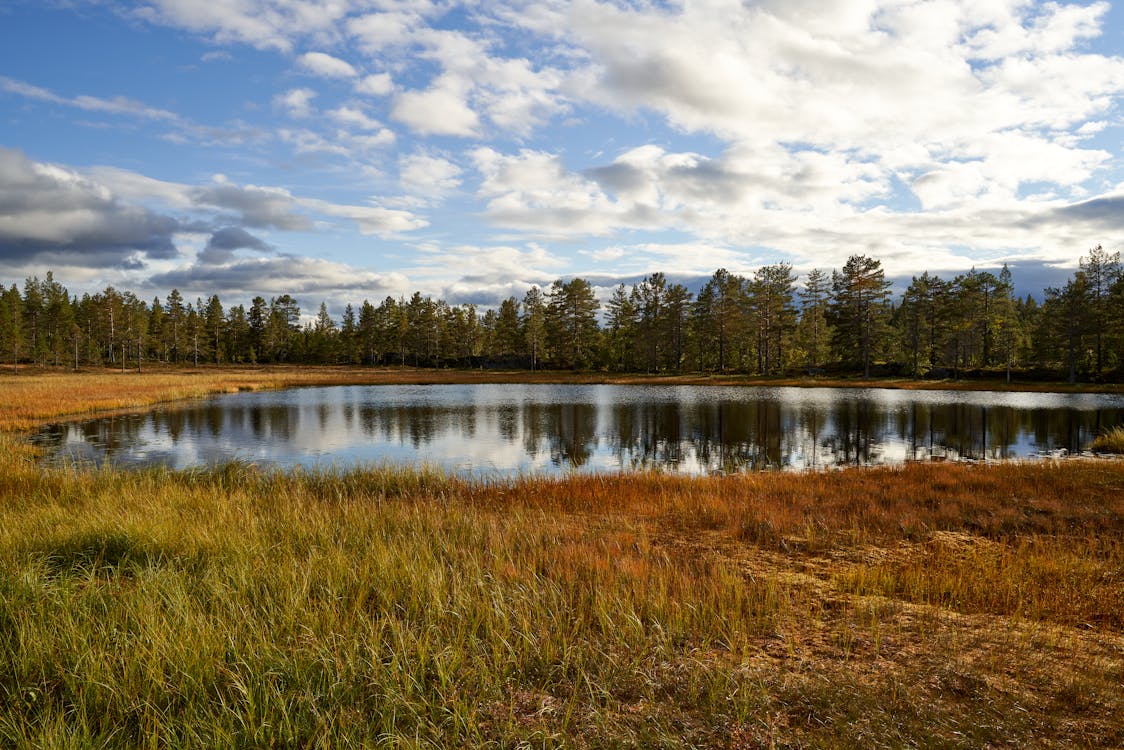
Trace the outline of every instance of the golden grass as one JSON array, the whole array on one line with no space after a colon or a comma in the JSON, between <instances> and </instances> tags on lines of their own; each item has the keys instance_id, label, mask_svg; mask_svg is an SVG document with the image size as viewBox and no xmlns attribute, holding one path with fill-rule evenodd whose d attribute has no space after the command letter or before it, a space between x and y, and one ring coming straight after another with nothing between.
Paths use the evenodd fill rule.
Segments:
<instances>
[{"instance_id":1,"label":"golden grass","mask_svg":"<svg viewBox=\"0 0 1124 750\"><path fill-rule=\"evenodd\" d=\"M1116 454L1124 454L1124 426L1116 426L1103 432L1096 437L1092 445L1093 452Z\"/></svg>"},{"instance_id":2,"label":"golden grass","mask_svg":"<svg viewBox=\"0 0 1124 750\"><path fill-rule=\"evenodd\" d=\"M771 473L695 478L653 474L475 481L404 469L280 473L237 464L191 472L42 469L31 449L13 436L0 435L0 747L946 747L1120 747L1124 735L1124 462L1094 460L983 465L923 464L809 474ZM278 387L291 370L221 374L152 373L148 391L100 391L125 382L100 373L64 408L136 408L146 399L174 397L191 377L212 387ZM0 389L0 408L9 408L14 394L43 394L28 383L25 390ZM328 369L307 373L310 382L331 382ZM40 420L47 398L21 418ZM58 376L57 384L81 385L83 376Z\"/></svg>"}]
</instances>

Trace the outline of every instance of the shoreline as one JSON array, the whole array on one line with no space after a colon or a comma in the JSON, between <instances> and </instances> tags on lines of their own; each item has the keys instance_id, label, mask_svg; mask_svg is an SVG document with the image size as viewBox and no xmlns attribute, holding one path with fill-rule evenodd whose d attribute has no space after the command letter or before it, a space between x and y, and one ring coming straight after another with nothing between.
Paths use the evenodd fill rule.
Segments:
<instances>
[{"instance_id":1,"label":"shoreline","mask_svg":"<svg viewBox=\"0 0 1124 750\"><path fill-rule=\"evenodd\" d=\"M0 367L0 432L25 433L44 424L143 412L158 405L189 401L235 391L346 385L573 384L582 385L660 385L671 386L837 388L901 390L1086 394L1124 394L1124 384L1005 383L993 381L919 381L907 379L773 378L739 375L653 375L588 372L501 370L434 370L418 368L374 368L350 366L234 366L210 365L197 368L164 367L138 371L111 368L73 371L8 366Z\"/></svg>"}]
</instances>

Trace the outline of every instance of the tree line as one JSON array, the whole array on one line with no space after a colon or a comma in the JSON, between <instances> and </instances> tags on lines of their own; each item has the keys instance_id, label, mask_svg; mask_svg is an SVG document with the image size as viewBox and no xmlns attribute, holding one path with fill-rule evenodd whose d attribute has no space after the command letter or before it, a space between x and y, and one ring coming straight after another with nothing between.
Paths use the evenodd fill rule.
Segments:
<instances>
[{"instance_id":1,"label":"tree line","mask_svg":"<svg viewBox=\"0 0 1124 750\"><path fill-rule=\"evenodd\" d=\"M895 299L879 259L853 254L840 270L813 269L801 282L787 262L763 266L748 277L717 269L696 294L657 271L633 286L616 286L603 308L586 278L560 279L545 290L537 286L492 308L453 304L421 294L347 306L337 320L322 302L315 317L303 323L297 299L288 294L225 308L217 295L188 301L176 289L149 302L114 288L74 297L49 273L0 290L0 362L46 365L144 367L145 363L294 363L583 369L655 373L706 372L772 375L811 373L953 377L993 374L1102 380L1124 378L1124 282L1119 255L1097 246L1086 255L1064 286L1045 289L1040 299L1016 296L1008 267L997 274L974 270L948 278L923 272Z\"/></svg>"}]
</instances>

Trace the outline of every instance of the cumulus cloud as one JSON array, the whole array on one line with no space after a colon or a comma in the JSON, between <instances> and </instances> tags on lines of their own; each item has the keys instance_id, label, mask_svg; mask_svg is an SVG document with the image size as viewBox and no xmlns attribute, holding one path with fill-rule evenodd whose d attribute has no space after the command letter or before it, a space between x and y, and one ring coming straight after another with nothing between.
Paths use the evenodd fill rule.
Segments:
<instances>
[{"instance_id":1,"label":"cumulus cloud","mask_svg":"<svg viewBox=\"0 0 1124 750\"><path fill-rule=\"evenodd\" d=\"M189 0L147 0L129 12L135 16L152 22L174 26L209 35L218 44L235 42L248 44L260 49L291 50L296 39L325 37L329 39L335 36L335 28L351 10L351 3L340 0L241 0L235 2L214 2L202 3Z\"/></svg>"},{"instance_id":2,"label":"cumulus cloud","mask_svg":"<svg viewBox=\"0 0 1124 750\"><path fill-rule=\"evenodd\" d=\"M193 204L218 209L233 215L239 225L250 227L291 231L308 231L313 226L310 218L298 209L298 202L288 190L274 187L249 185L241 186L221 179L211 184L190 188L188 192Z\"/></svg>"},{"instance_id":3,"label":"cumulus cloud","mask_svg":"<svg viewBox=\"0 0 1124 750\"><path fill-rule=\"evenodd\" d=\"M379 73L365 76L355 84L355 92L372 96L384 96L390 94L394 89L394 84L390 75L386 73Z\"/></svg>"},{"instance_id":4,"label":"cumulus cloud","mask_svg":"<svg viewBox=\"0 0 1124 750\"><path fill-rule=\"evenodd\" d=\"M402 92L396 99L391 114L393 118L405 124L418 133L424 135L444 135L468 137L479 133L480 122L476 112L467 105L466 100L468 86L458 77L448 76L438 80L427 90Z\"/></svg>"},{"instance_id":5,"label":"cumulus cloud","mask_svg":"<svg viewBox=\"0 0 1124 750\"><path fill-rule=\"evenodd\" d=\"M314 294L316 299L341 297L353 303L356 296L378 297L405 293L409 285L407 278L399 273L377 273L345 264L314 258L289 255L279 255L275 257L244 258L222 265L196 264L153 276L149 283L158 288L177 288L189 295L215 293L230 296L293 294L300 297Z\"/></svg>"},{"instance_id":6,"label":"cumulus cloud","mask_svg":"<svg viewBox=\"0 0 1124 750\"><path fill-rule=\"evenodd\" d=\"M504 227L527 230L547 236L587 235L607 235L614 227L627 225L628 221L618 204L611 200L595 182L569 171L558 155L527 149L516 155L504 155L486 146L472 151L472 159L482 178L478 194L487 200L487 215L491 220Z\"/></svg>"},{"instance_id":7,"label":"cumulus cloud","mask_svg":"<svg viewBox=\"0 0 1124 750\"><path fill-rule=\"evenodd\" d=\"M295 88L274 96L274 104L285 111L290 117L301 119L309 117L313 113L312 101L318 94L309 88Z\"/></svg>"},{"instance_id":8,"label":"cumulus cloud","mask_svg":"<svg viewBox=\"0 0 1124 750\"><path fill-rule=\"evenodd\" d=\"M224 227L217 230L212 234L205 247L198 257L199 263L212 265L230 263L235 259L234 251L242 249L247 249L265 253L272 249L268 244L240 227Z\"/></svg>"},{"instance_id":9,"label":"cumulus cloud","mask_svg":"<svg viewBox=\"0 0 1124 750\"><path fill-rule=\"evenodd\" d=\"M342 106L332 110L327 113L330 118L344 126L358 128L364 130L380 130L382 126L380 122L370 117L360 108L352 106Z\"/></svg>"},{"instance_id":10,"label":"cumulus cloud","mask_svg":"<svg viewBox=\"0 0 1124 750\"><path fill-rule=\"evenodd\" d=\"M399 174L402 187L407 193L430 198L440 198L457 188L461 183L462 168L445 158L424 153L416 153L399 158Z\"/></svg>"},{"instance_id":11,"label":"cumulus cloud","mask_svg":"<svg viewBox=\"0 0 1124 750\"><path fill-rule=\"evenodd\" d=\"M358 71L350 64L343 60L321 52L310 52L302 55L298 58L298 64L307 71L321 77L328 78L339 78L346 79L358 77Z\"/></svg>"},{"instance_id":12,"label":"cumulus cloud","mask_svg":"<svg viewBox=\"0 0 1124 750\"><path fill-rule=\"evenodd\" d=\"M172 236L182 229L181 223L172 217L121 201L108 187L68 168L30 160L21 152L0 147L0 262L9 266L20 266L28 263L68 265L77 264L95 267L137 268L149 260L175 258L178 254Z\"/></svg>"},{"instance_id":13,"label":"cumulus cloud","mask_svg":"<svg viewBox=\"0 0 1124 750\"><path fill-rule=\"evenodd\" d=\"M348 219L356 223L361 234L368 235L390 236L427 227L429 222L409 211L372 206L340 205L317 199L304 198L299 201L300 205L310 208L324 215Z\"/></svg>"},{"instance_id":14,"label":"cumulus cloud","mask_svg":"<svg viewBox=\"0 0 1124 750\"><path fill-rule=\"evenodd\" d=\"M565 261L539 244L528 243L522 246L504 245L481 246L471 245L431 246L418 256L419 266L410 269L410 277L433 288L441 297L454 304L470 303L484 305L497 305L509 296L521 297L533 285L545 286L558 277L566 265ZM450 281L449 269L471 269Z\"/></svg>"},{"instance_id":15,"label":"cumulus cloud","mask_svg":"<svg viewBox=\"0 0 1124 750\"><path fill-rule=\"evenodd\" d=\"M581 263L690 269L691 252L749 265L784 257L804 266L840 264L850 252L870 252L904 274L923 263L936 270L966 268L986 258L1032 259L1048 265L1100 241L1115 247L1123 238L1118 155L1112 139L1124 86L1124 59L1089 43L1103 35L1109 4L1012 0L865 0L700 0L666 3L607 0L501 0L483 5L420 0L243 0L206 5L180 0L145 0L133 15L207 35L216 43L280 49L307 72L345 82L353 99L322 99L326 117L317 120L312 89L292 89L277 96L277 109L303 121L274 135L305 163L381 177L397 159L399 185L409 196L319 204L277 188L215 184L172 190L154 184L149 198L184 212L211 211L217 225L302 232L342 218L370 234L390 236L424 227L427 219L389 206L415 206L471 188L495 242L610 237ZM66 96L1 77L0 90L26 99L172 125L174 114L132 100ZM398 141L384 121L400 123L417 137L510 138L501 143L472 143L465 153L403 137L412 156L385 151ZM563 145L534 140L546 127L551 138L571 125L582 135Z\"/></svg>"},{"instance_id":16,"label":"cumulus cloud","mask_svg":"<svg viewBox=\"0 0 1124 750\"><path fill-rule=\"evenodd\" d=\"M578 173L568 169L559 155L527 150L509 156L484 147L472 153L481 178L478 194L487 201L487 215L494 224L534 237L557 238L577 235L608 236L620 230L689 230L699 241L668 246L657 243L634 245L610 260L649 263L652 268L698 271L674 254L660 258L656 247L707 248L706 258L721 258L714 246L771 248L802 265L839 266L856 250L880 257L893 272L917 270L919 257L931 270L967 269L977 262L970 253L982 250L1019 257L1032 252L1045 259L1063 259L1088 243L1118 241L1124 233L1119 192L1084 201L1046 200L948 200L943 208L920 212L889 210L878 202L889 188L887 174L877 166L817 152L790 152L783 149L733 149L715 160L692 153L671 153L654 146L627 151L610 163ZM731 250L725 265L748 268L770 261L767 252L739 253Z\"/></svg>"},{"instance_id":17,"label":"cumulus cloud","mask_svg":"<svg viewBox=\"0 0 1124 750\"><path fill-rule=\"evenodd\" d=\"M89 171L125 200L136 201L157 199L167 206L200 215L194 227L204 227L208 233L215 231L214 227L233 227L292 232L314 231L328 219L346 219L354 223L361 233L389 236L425 227L428 221L409 211L388 209L377 205L360 205L342 204L295 194L285 188L234 183L223 175L215 175L209 183L194 185L162 181L120 169L98 168ZM263 249L251 243L240 246L251 249Z\"/></svg>"}]
</instances>

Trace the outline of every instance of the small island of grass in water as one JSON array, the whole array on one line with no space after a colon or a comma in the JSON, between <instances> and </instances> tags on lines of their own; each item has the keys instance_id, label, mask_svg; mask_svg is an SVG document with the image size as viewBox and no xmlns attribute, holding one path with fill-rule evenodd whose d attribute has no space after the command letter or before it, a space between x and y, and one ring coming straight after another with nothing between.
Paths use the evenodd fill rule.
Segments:
<instances>
[{"instance_id":1,"label":"small island of grass in water","mask_svg":"<svg viewBox=\"0 0 1124 750\"><path fill-rule=\"evenodd\" d=\"M894 746L1120 746L1124 734L1124 464L1107 459L973 465L909 464L896 469L688 478L645 473L488 481L396 468L289 473L236 464L187 472L41 469L29 445L16 433L0 437L0 746L409 746L860 747L875 738ZM292 384L281 375L212 375L166 381L98 380L93 408L122 408L231 389ZM0 413L12 430L85 408L77 395L12 404L14 388L0 392ZM67 376L65 393L79 393L85 377Z\"/></svg>"}]
</instances>

